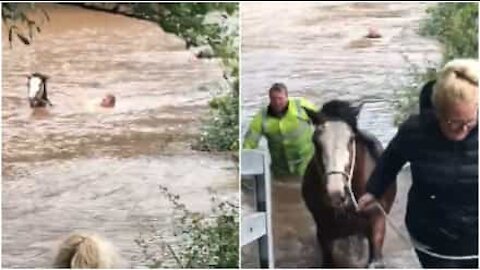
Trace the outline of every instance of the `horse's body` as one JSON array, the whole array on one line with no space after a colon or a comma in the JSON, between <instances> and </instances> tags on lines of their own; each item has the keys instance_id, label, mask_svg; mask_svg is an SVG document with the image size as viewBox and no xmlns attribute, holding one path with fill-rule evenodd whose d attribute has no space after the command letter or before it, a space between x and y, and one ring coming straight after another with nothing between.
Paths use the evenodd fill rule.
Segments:
<instances>
[{"instance_id":1,"label":"horse's body","mask_svg":"<svg viewBox=\"0 0 480 270\"><path fill-rule=\"evenodd\" d=\"M316 146L316 152L305 172L302 191L305 202L317 225L317 237L323 253L323 263L325 267L366 267L369 263L378 264L382 263L382 250L385 233L385 218L379 211L368 215L357 213L352 199L348 189L348 181L351 176L351 187L356 200L366 192L366 184L378 158L383 150L379 140L373 140L357 129L356 124L356 118L359 112L359 108L353 108L344 102L334 101L324 105L320 113L308 112L314 123L316 130L313 136L313 140ZM393 203L396 192L396 186L392 185L380 202L388 213ZM349 173L352 165L354 166L351 175ZM342 156L338 161L336 155Z\"/></svg>"}]
</instances>

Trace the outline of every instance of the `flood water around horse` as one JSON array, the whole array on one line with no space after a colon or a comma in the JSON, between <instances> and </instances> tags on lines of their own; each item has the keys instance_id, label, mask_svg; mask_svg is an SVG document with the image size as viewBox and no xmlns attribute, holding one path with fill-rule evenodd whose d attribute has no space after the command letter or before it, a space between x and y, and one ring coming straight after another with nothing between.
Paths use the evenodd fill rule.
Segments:
<instances>
[{"instance_id":1,"label":"flood water around horse","mask_svg":"<svg viewBox=\"0 0 480 270\"><path fill-rule=\"evenodd\" d=\"M30 46L14 42L11 49L7 38L3 38L2 115L3 124L2 249L2 267L51 267L54 249L60 238L75 230L96 231L115 244L123 258L132 267L142 267L141 251L133 241L152 224L168 230L172 217L171 204L160 194L159 185L167 186L170 191L181 196L189 209L196 211L210 211L210 189L230 200L236 200L238 187L236 163L225 155L204 153L192 150L191 145L198 135L202 117L208 111L208 103L213 94L208 89L215 88L222 79L222 68L217 60L197 60L184 47L184 42L172 35L164 32L155 24L121 16L57 5L43 5L52 20L45 24ZM53 107L32 111L28 104L26 75L36 72L47 74L50 78L47 84L48 93ZM101 98L110 92L117 97L115 108L100 108Z\"/></svg>"},{"instance_id":2,"label":"flood water around horse","mask_svg":"<svg viewBox=\"0 0 480 270\"><path fill-rule=\"evenodd\" d=\"M300 3L285 5L275 5L268 3L245 3L242 7L242 124L242 130L246 131L252 116L264 105L268 103L267 89L275 82L284 82L289 90L289 96L302 96L319 105L333 99L365 102L359 117L359 127L375 135L385 147L397 130L393 125L394 113L392 106L394 91L411 80L410 71L411 64L423 68L430 62L438 62L441 55L439 45L434 41L420 36L417 32L421 20L425 17L428 4L412 3ZM273 190L273 207L281 212L273 214L273 231L277 230L274 240L276 267L301 267L318 266L315 227L300 195L300 183L289 185L274 183ZM384 248L384 254L387 267L419 267L418 262L411 248L387 225L387 233ZM405 232L404 219L407 192L410 185L410 175L407 167L399 176L397 197L390 215L395 223ZM256 263L251 251L243 248L242 267L254 267ZM364 38L370 28L376 28L381 35L377 40ZM248 189L244 189L243 198L248 198ZM250 207L244 204L241 208L247 211Z\"/></svg>"}]
</instances>

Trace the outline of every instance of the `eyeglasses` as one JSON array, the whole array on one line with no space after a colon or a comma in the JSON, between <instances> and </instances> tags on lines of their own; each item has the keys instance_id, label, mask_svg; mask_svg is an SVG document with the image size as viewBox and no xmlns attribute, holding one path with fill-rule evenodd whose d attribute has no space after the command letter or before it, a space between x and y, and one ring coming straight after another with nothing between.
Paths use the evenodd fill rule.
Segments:
<instances>
[{"instance_id":1,"label":"eyeglasses","mask_svg":"<svg viewBox=\"0 0 480 270\"><path fill-rule=\"evenodd\" d=\"M446 120L445 122L448 126L450 128L456 130L463 129L464 127L469 128L470 128L474 127L477 123L477 119L472 119L474 120L469 120L465 121L461 120Z\"/></svg>"}]
</instances>

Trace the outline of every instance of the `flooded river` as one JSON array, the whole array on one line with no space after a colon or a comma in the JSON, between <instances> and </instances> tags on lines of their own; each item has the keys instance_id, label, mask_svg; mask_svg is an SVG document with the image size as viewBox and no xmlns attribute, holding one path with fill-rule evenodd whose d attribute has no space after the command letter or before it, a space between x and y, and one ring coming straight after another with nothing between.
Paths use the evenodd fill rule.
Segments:
<instances>
[{"instance_id":1,"label":"flooded river","mask_svg":"<svg viewBox=\"0 0 480 270\"><path fill-rule=\"evenodd\" d=\"M217 60L196 60L190 52L184 49L184 42L173 35L165 33L155 24L122 16L57 5L41 5L48 13L52 21L43 25L41 34L36 35L30 47L15 41L10 49L5 29L2 47L3 59L2 118L3 122L2 171L3 184L2 201L2 267L50 267L55 246L60 238L75 230L97 231L115 244L129 267L142 267L141 252L134 241L145 228L154 223L161 228L170 226L172 215L171 205L162 196L158 187L161 183L180 196L190 209L200 211L210 210L209 189L213 189L223 197L236 200L238 185L236 163L225 155L217 155L194 151L191 146L198 135L202 117L208 110L207 103L213 97L211 91L222 79L222 70ZM27 89L25 76L34 72L39 72L50 76L47 86L49 97L54 106L44 111L31 111L26 98ZM98 106L103 96L109 92L117 97L117 106L109 110Z\"/></svg>"},{"instance_id":2,"label":"flooded river","mask_svg":"<svg viewBox=\"0 0 480 270\"><path fill-rule=\"evenodd\" d=\"M334 98L352 101L366 101L360 116L359 127L376 135L385 146L397 131L393 124L394 114L392 103L394 91L411 80L409 73L412 64L422 68L441 59L439 44L432 40L419 36L417 31L429 4L411 3L296 3L285 5L266 3L243 3L242 8L242 130L245 132L251 117L263 106L268 103L267 89L275 82L284 82L289 89L289 95L305 97L317 105ZM273 215L273 226L277 267L303 267L316 266L319 262L315 254L315 228L299 194L300 183L287 186L278 183L273 185L274 207L278 212ZM384 250L387 267L418 267L418 263L411 249L398 238L389 228ZM410 184L410 175L405 169L398 178L399 190L391 216L404 230L403 221L405 209L406 192ZM370 28L376 28L383 37L374 40L364 38ZM245 267L256 266L247 249L241 263Z\"/></svg>"}]
</instances>

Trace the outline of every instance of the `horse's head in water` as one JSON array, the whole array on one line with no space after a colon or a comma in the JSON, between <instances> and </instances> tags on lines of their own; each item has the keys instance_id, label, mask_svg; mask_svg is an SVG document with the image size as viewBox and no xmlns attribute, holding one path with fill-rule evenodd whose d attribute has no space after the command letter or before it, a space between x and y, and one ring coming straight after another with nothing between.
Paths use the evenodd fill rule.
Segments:
<instances>
[{"instance_id":1,"label":"horse's head in water","mask_svg":"<svg viewBox=\"0 0 480 270\"><path fill-rule=\"evenodd\" d=\"M48 76L38 73L34 73L27 76L28 80L28 95L29 103L31 108L45 107L48 105L52 105L47 96L47 89L46 85L48 78Z\"/></svg>"},{"instance_id":2,"label":"horse's head in water","mask_svg":"<svg viewBox=\"0 0 480 270\"><path fill-rule=\"evenodd\" d=\"M324 181L322 187L327 195L325 198L327 204L335 208L345 208L352 205L349 191L348 182L352 176L350 175L354 165L355 139L357 128L357 119L361 106L357 107L350 106L348 102L334 100L325 104L320 112L307 111L314 125L314 133L312 139L315 146L314 165L323 176L321 181Z\"/></svg>"}]
</instances>

